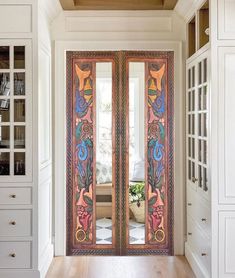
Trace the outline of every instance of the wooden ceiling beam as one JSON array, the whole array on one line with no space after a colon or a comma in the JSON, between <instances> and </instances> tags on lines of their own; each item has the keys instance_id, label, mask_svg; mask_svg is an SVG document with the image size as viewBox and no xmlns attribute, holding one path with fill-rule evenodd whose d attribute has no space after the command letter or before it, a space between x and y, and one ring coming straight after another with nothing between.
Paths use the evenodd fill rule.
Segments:
<instances>
[{"instance_id":1,"label":"wooden ceiling beam","mask_svg":"<svg viewBox=\"0 0 235 278\"><path fill-rule=\"evenodd\" d=\"M175 6L178 0L163 0L163 9L168 10L174 9Z\"/></svg>"},{"instance_id":2,"label":"wooden ceiling beam","mask_svg":"<svg viewBox=\"0 0 235 278\"><path fill-rule=\"evenodd\" d=\"M137 0L60 0L62 6L64 10L153 10L172 9L174 8L177 1L178 0L147 0L143 1Z\"/></svg>"}]
</instances>

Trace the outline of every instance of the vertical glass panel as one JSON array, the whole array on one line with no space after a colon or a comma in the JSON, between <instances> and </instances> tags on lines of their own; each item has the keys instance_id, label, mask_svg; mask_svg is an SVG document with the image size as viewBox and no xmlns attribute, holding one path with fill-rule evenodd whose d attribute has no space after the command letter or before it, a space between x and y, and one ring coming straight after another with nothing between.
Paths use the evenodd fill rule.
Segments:
<instances>
[{"instance_id":1,"label":"vertical glass panel","mask_svg":"<svg viewBox=\"0 0 235 278\"><path fill-rule=\"evenodd\" d=\"M193 89L192 94L192 111L195 111L195 92Z\"/></svg>"},{"instance_id":2,"label":"vertical glass panel","mask_svg":"<svg viewBox=\"0 0 235 278\"><path fill-rule=\"evenodd\" d=\"M198 159L201 163L202 159L202 141L200 140L198 140Z\"/></svg>"},{"instance_id":3,"label":"vertical glass panel","mask_svg":"<svg viewBox=\"0 0 235 278\"><path fill-rule=\"evenodd\" d=\"M145 142L145 105L144 107L145 99L144 93L145 91L145 67L144 63L133 63L135 62L129 64L129 205L130 211L129 218L129 244L145 244L145 148L144 150Z\"/></svg>"},{"instance_id":4,"label":"vertical glass panel","mask_svg":"<svg viewBox=\"0 0 235 278\"><path fill-rule=\"evenodd\" d=\"M191 111L191 91L189 91L188 94L188 111Z\"/></svg>"},{"instance_id":5,"label":"vertical glass panel","mask_svg":"<svg viewBox=\"0 0 235 278\"><path fill-rule=\"evenodd\" d=\"M10 63L10 61L9 56L10 58L9 51L9 46L0 46L0 69L9 69Z\"/></svg>"},{"instance_id":6,"label":"vertical glass panel","mask_svg":"<svg viewBox=\"0 0 235 278\"><path fill-rule=\"evenodd\" d=\"M0 126L0 148L10 148L10 127L8 126Z\"/></svg>"},{"instance_id":7,"label":"vertical glass panel","mask_svg":"<svg viewBox=\"0 0 235 278\"><path fill-rule=\"evenodd\" d=\"M192 178L195 178L195 164L196 163L192 162Z\"/></svg>"},{"instance_id":8,"label":"vertical glass panel","mask_svg":"<svg viewBox=\"0 0 235 278\"><path fill-rule=\"evenodd\" d=\"M201 114L198 114L198 135L201 136L202 136L202 134L201 129L202 131L201 118L202 120Z\"/></svg>"},{"instance_id":9,"label":"vertical glass panel","mask_svg":"<svg viewBox=\"0 0 235 278\"><path fill-rule=\"evenodd\" d=\"M204 152L204 161L203 161L206 165L207 161L207 142L205 139L203 143L204 143L204 148L203 146Z\"/></svg>"},{"instance_id":10,"label":"vertical glass panel","mask_svg":"<svg viewBox=\"0 0 235 278\"><path fill-rule=\"evenodd\" d=\"M112 63L97 63L96 66L96 244L112 244L112 226L113 228L112 213L113 209L112 204L112 184L113 180L112 175ZM90 86L86 82L84 86Z\"/></svg>"},{"instance_id":11,"label":"vertical glass panel","mask_svg":"<svg viewBox=\"0 0 235 278\"><path fill-rule=\"evenodd\" d=\"M188 87L190 90L191 86L191 69L189 69L188 72Z\"/></svg>"},{"instance_id":12,"label":"vertical glass panel","mask_svg":"<svg viewBox=\"0 0 235 278\"><path fill-rule=\"evenodd\" d=\"M208 114L204 113L203 118L203 123L204 129L203 133L205 134L203 134L206 138L207 134L207 115Z\"/></svg>"},{"instance_id":13,"label":"vertical glass panel","mask_svg":"<svg viewBox=\"0 0 235 278\"><path fill-rule=\"evenodd\" d=\"M25 153L23 152L15 152L14 155L14 175L25 175Z\"/></svg>"},{"instance_id":14,"label":"vertical glass panel","mask_svg":"<svg viewBox=\"0 0 235 278\"><path fill-rule=\"evenodd\" d=\"M14 147L17 148L25 148L25 126L15 126L14 129Z\"/></svg>"},{"instance_id":15,"label":"vertical glass panel","mask_svg":"<svg viewBox=\"0 0 235 278\"><path fill-rule=\"evenodd\" d=\"M23 99L16 99L18 100L14 100L14 121L17 122L25 122L25 100Z\"/></svg>"},{"instance_id":16,"label":"vertical glass panel","mask_svg":"<svg viewBox=\"0 0 235 278\"><path fill-rule=\"evenodd\" d=\"M203 110L207 110L207 86L204 86L203 91Z\"/></svg>"},{"instance_id":17,"label":"vertical glass panel","mask_svg":"<svg viewBox=\"0 0 235 278\"><path fill-rule=\"evenodd\" d=\"M10 153L8 152L0 152L0 173L1 177L3 175L10 175Z\"/></svg>"},{"instance_id":18,"label":"vertical glass panel","mask_svg":"<svg viewBox=\"0 0 235 278\"><path fill-rule=\"evenodd\" d=\"M198 110L202 110L202 90L203 89L199 88L198 99Z\"/></svg>"},{"instance_id":19,"label":"vertical glass panel","mask_svg":"<svg viewBox=\"0 0 235 278\"><path fill-rule=\"evenodd\" d=\"M0 95L2 96L6 96L6 97L10 96L10 74L8 73L0 73Z\"/></svg>"},{"instance_id":20,"label":"vertical glass panel","mask_svg":"<svg viewBox=\"0 0 235 278\"><path fill-rule=\"evenodd\" d=\"M196 139L192 138L192 158L195 159L195 140Z\"/></svg>"},{"instance_id":21,"label":"vertical glass panel","mask_svg":"<svg viewBox=\"0 0 235 278\"><path fill-rule=\"evenodd\" d=\"M24 69L25 67L25 47L23 46L14 46L14 68L17 69Z\"/></svg>"},{"instance_id":22,"label":"vertical glass panel","mask_svg":"<svg viewBox=\"0 0 235 278\"><path fill-rule=\"evenodd\" d=\"M191 157L191 139L189 136L188 141L188 156Z\"/></svg>"},{"instance_id":23,"label":"vertical glass panel","mask_svg":"<svg viewBox=\"0 0 235 278\"><path fill-rule=\"evenodd\" d=\"M191 132L191 115L188 115L188 133L190 136Z\"/></svg>"},{"instance_id":24,"label":"vertical glass panel","mask_svg":"<svg viewBox=\"0 0 235 278\"><path fill-rule=\"evenodd\" d=\"M25 73L14 73L14 95L25 95Z\"/></svg>"},{"instance_id":25,"label":"vertical glass panel","mask_svg":"<svg viewBox=\"0 0 235 278\"><path fill-rule=\"evenodd\" d=\"M195 116L193 113L192 118L192 135L195 135Z\"/></svg>"},{"instance_id":26,"label":"vertical glass panel","mask_svg":"<svg viewBox=\"0 0 235 278\"><path fill-rule=\"evenodd\" d=\"M191 172L191 160L188 160L188 178L190 181L192 177Z\"/></svg>"},{"instance_id":27,"label":"vertical glass panel","mask_svg":"<svg viewBox=\"0 0 235 278\"><path fill-rule=\"evenodd\" d=\"M192 87L195 87L195 67L193 67L192 70Z\"/></svg>"},{"instance_id":28,"label":"vertical glass panel","mask_svg":"<svg viewBox=\"0 0 235 278\"><path fill-rule=\"evenodd\" d=\"M3 122L10 122L10 101L9 99L7 100L0 100L0 123Z\"/></svg>"},{"instance_id":29,"label":"vertical glass panel","mask_svg":"<svg viewBox=\"0 0 235 278\"><path fill-rule=\"evenodd\" d=\"M198 83L201 84L202 84L202 65L201 61L198 65Z\"/></svg>"},{"instance_id":30,"label":"vertical glass panel","mask_svg":"<svg viewBox=\"0 0 235 278\"><path fill-rule=\"evenodd\" d=\"M203 180L202 177L202 168L199 164L198 169L198 185L201 189Z\"/></svg>"},{"instance_id":31,"label":"vertical glass panel","mask_svg":"<svg viewBox=\"0 0 235 278\"><path fill-rule=\"evenodd\" d=\"M203 173L204 171L203 178L204 176L203 183L203 187L204 191L208 191L208 185L207 181L208 183L207 178L207 169L205 168L203 168Z\"/></svg>"},{"instance_id":32,"label":"vertical glass panel","mask_svg":"<svg viewBox=\"0 0 235 278\"><path fill-rule=\"evenodd\" d=\"M207 82L207 59L205 59L203 60L204 70L203 81L206 82Z\"/></svg>"}]
</instances>

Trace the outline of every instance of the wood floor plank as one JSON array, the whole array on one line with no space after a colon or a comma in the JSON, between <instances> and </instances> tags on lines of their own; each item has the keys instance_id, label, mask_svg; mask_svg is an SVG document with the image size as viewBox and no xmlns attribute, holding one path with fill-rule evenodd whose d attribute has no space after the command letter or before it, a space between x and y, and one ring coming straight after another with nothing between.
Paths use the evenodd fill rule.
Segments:
<instances>
[{"instance_id":1,"label":"wood floor plank","mask_svg":"<svg viewBox=\"0 0 235 278\"><path fill-rule=\"evenodd\" d=\"M187 261L184 256L165 257L161 256L129 257L94 257L78 256L76 257L55 257L51 265L46 278L193 278L197 277L193 273Z\"/></svg>"}]
</instances>

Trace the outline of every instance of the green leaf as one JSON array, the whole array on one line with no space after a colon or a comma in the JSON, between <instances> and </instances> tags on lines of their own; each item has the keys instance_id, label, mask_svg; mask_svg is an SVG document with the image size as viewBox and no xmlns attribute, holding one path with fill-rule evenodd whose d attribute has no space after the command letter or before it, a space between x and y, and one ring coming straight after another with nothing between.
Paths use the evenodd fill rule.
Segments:
<instances>
[{"instance_id":1,"label":"green leaf","mask_svg":"<svg viewBox=\"0 0 235 278\"><path fill-rule=\"evenodd\" d=\"M152 206L156 203L157 197L153 197L148 201L148 205L151 206Z\"/></svg>"},{"instance_id":2,"label":"green leaf","mask_svg":"<svg viewBox=\"0 0 235 278\"><path fill-rule=\"evenodd\" d=\"M93 206L93 202L92 199L85 195L84 196L84 200L86 203L87 204L90 206Z\"/></svg>"}]
</instances>

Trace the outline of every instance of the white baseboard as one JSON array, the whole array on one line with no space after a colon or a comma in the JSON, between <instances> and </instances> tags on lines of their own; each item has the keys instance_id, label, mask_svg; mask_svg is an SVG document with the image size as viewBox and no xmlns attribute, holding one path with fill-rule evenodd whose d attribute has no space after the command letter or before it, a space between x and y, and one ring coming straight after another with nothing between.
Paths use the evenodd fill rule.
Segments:
<instances>
[{"instance_id":1,"label":"white baseboard","mask_svg":"<svg viewBox=\"0 0 235 278\"><path fill-rule=\"evenodd\" d=\"M3 278L40 278L40 272L37 270L25 270L19 269L11 270L13 269L8 270L4 269L5 270L0 270L0 277Z\"/></svg>"},{"instance_id":2,"label":"white baseboard","mask_svg":"<svg viewBox=\"0 0 235 278\"><path fill-rule=\"evenodd\" d=\"M197 278L207 278L211 277L209 275L203 266L202 266L197 258L196 254L193 251L187 242L185 244L185 256L187 259L191 267Z\"/></svg>"},{"instance_id":3,"label":"white baseboard","mask_svg":"<svg viewBox=\"0 0 235 278\"><path fill-rule=\"evenodd\" d=\"M54 248L52 244L50 243L49 243L46 248L44 252L40 255L40 262L39 266L40 278L45 278L47 272L52 261L54 253Z\"/></svg>"}]
</instances>

